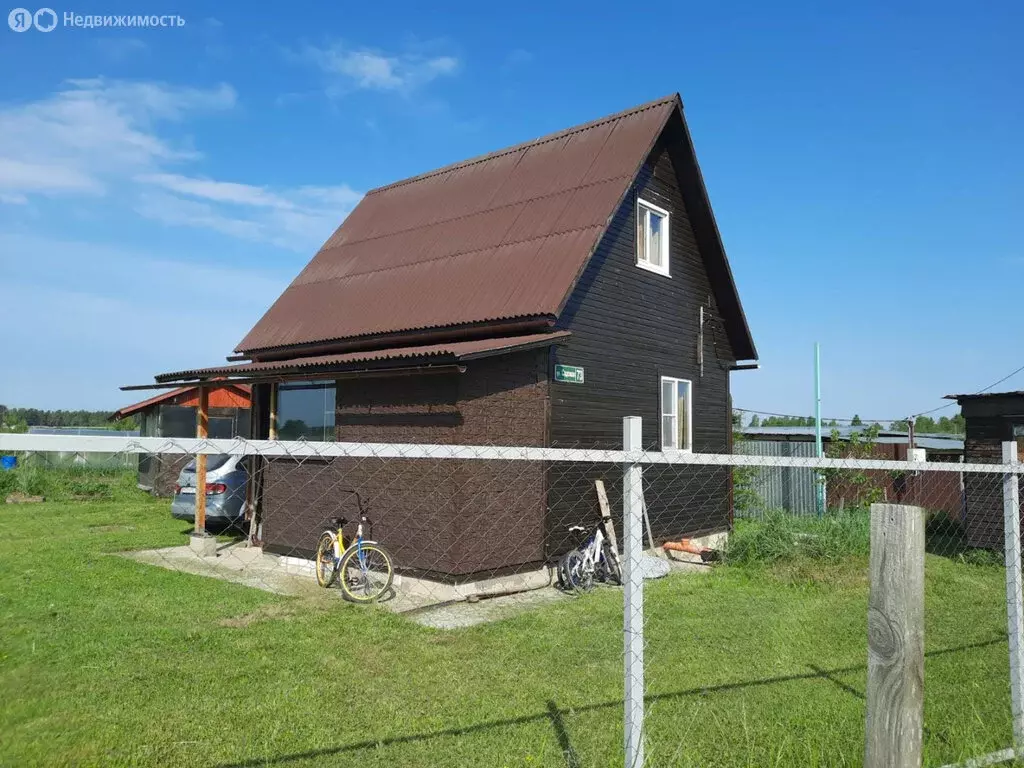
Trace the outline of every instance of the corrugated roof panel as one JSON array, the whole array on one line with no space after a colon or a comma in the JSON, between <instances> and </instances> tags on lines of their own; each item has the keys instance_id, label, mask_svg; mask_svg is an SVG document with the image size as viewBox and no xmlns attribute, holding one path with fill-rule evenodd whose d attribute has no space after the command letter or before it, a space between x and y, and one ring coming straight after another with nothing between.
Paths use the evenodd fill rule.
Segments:
<instances>
[{"instance_id":1,"label":"corrugated roof panel","mask_svg":"<svg viewBox=\"0 0 1024 768\"><path fill-rule=\"evenodd\" d=\"M674 103L665 103L655 107L646 109L636 114L632 119L616 121L612 133L603 144L593 164L581 183L588 184L616 177L631 176L636 172L669 116L675 107Z\"/></svg>"},{"instance_id":2,"label":"corrugated roof panel","mask_svg":"<svg viewBox=\"0 0 1024 768\"><path fill-rule=\"evenodd\" d=\"M515 168L503 182L492 203L498 205L534 199L578 186L592 164L597 151L611 130L613 122L584 131L582 135L590 137L590 141L573 141L573 136L541 143L528 149Z\"/></svg>"},{"instance_id":3,"label":"corrugated roof panel","mask_svg":"<svg viewBox=\"0 0 1024 768\"><path fill-rule=\"evenodd\" d=\"M376 238L352 242L333 248L325 248L297 280L295 284L326 281L440 259L448 256L493 248L503 240L506 233L519 216L520 205L484 211L461 219L433 224Z\"/></svg>"},{"instance_id":4,"label":"corrugated roof panel","mask_svg":"<svg viewBox=\"0 0 1024 768\"><path fill-rule=\"evenodd\" d=\"M248 351L394 332L557 313L604 226L672 111L679 107L675 96L573 129L370 192L294 282L241 342L237 349Z\"/></svg>"},{"instance_id":5,"label":"corrugated roof panel","mask_svg":"<svg viewBox=\"0 0 1024 768\"><path fill-rule=\"evenodd\" d=\"M556 231L556 225L573 196L574 190L570 189L547 197L534 199L519 205L520 214L505 234L503 243L511 243L545 236L550 233Z\"/></svg>"},{"instance_id":6,"label":"corrugated roof panel","mask_svg":"<svg viewBox=\"0 0 1024 768\"><path fill-rule=\"evenodd\" d=\"M608 218L615 212L618 203L627 190L617 178L607 181L574 189L571 202L566 206L553 227L554 231L562 232L595 225L606 225Z\"/></svg>"},{"instance_id":7,"label":"corrugated roof panel","mask_svg":"<svg viewBox=\"0 0 1024 768\"><path fill-rule=\"evenodd\" d=\"M327 355L301 357L272 361L245 363L228 366L185 370L156 376L157 381L166 382L185 379L237 377L300 369L331 368L357 363L393 360L421 360L429 358L447 358L454 361L492 353L501 354L556 343L571 335L567 330L509 337L486 338L466 341L359 351ZM190 389L186 387L168 394L158 395L152 400L161 400Z\"/></svg>"}]
</instances>

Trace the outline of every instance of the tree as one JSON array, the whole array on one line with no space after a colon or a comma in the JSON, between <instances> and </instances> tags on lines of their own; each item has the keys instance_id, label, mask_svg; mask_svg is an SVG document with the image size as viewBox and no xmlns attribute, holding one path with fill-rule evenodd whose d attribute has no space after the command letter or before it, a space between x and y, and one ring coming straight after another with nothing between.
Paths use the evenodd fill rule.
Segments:
<instances>
[{"instance_id":1,"label":"tree","mask_svg":"<svg viewBox=\"0 0 1024 768\"><path fill-rule=\"evenodd\" d=\"M867 472L858 469L836 468L828 468L821 471L830 485L830 501L834 491L845 497L856 505L867 507L883 498L883 491ZM874 424L862 430L853 430L846 441L842 440L837 429L832 431L825 453L828 458L840 459L844 458L865 459L874 457L874 446L878 437L880 425Z\"/></svg>"},{"instance_id":2,"label":"tree","mask_svg":"<svg viewBox=\"0 0 1024 768\"><path fill-rule=\"evenodd\" d=\"M753 428L760 427L761 423L759 416L755 413L751 418L749 426Z\"/></svg>"},{"instance_id":3,"label":"tree","mask_svg":"<svg viewBox=\"0 0 1024 768\"><path fill-rule=\"evenodd\" d=\"M854 414L854 415L851 421L851 426L861 426L864 424L858 414Z\"/></svg>"}]
</instances>

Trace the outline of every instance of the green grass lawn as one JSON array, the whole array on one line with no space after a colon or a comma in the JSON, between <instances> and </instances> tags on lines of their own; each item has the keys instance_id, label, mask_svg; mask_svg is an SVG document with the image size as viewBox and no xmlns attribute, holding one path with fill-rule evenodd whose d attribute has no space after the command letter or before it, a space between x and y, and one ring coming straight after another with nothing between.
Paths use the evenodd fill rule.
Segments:
<instances>
[{"instance_id":1,"label":"green grass lawn","mask_svg":"<svg viewBox=\"0 0 1024 768\"><path fill-rule=\"evenodd\" d=\"M169 519L168 503L121 491L114 500L0 506L0 765L390 766L621 766L622 719L621 592L608 589L550 604L492 624L453 631L431 630L376 608L351 607L336 599L290 598L134 562L111 553L183 543L183 524ZM673 576L647 585L648 752L651 766L859 766L862 757L865 673L866 559L856 556L825 564L808 561L753 567L721 566L708 576ZM927 562L926 765L938 765L1011 744L1003 570L930 556Z\"/></svg>"}]
</instances>

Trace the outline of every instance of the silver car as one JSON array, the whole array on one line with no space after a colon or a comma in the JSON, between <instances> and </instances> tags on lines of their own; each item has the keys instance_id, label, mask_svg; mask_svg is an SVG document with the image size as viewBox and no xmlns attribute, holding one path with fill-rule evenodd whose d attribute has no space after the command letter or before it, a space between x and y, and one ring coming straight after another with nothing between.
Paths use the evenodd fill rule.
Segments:
<instances>
[{"instance_id":1,"label":"silver car","mask_svg":"<svg viewBox=\"0 0 1024 768\"><path fill-rule=\"evenodd\" d=\"M211 524L240 525L244 519L246 497L247 475L244 464L244 456L210 455L207 459L206 498L206 518ZM173 517L194 522L196 493L196 462L194 458L180 471L170 509Z\"/></svg>"}]
</instances>

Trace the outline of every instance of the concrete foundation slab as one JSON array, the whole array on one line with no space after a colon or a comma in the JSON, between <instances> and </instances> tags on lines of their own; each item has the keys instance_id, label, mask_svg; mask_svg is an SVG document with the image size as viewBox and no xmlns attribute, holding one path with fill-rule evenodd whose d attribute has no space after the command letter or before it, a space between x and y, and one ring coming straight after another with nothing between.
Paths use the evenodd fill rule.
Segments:
<instances>
[{"instance_id":1,"label":"concrete foundation slab","mask_svg":"<svg viewBox=\"0 0 1024 768\"><path fill-rule=\"evenodd\" d=\"M546 567L525 573L495 577L457 585L400 574L395 575L392 594L379 602L381 606L427 626L449 629L493 621L513 615L534 606L570 598L556 589L554 573ZM190 537L189 545L125 553L124 557L181 572L217 578L282 595L344 598L339 589L324 590L317 585L314 561L267 553L244 542L218 542L215 537ZM668 560L673 572L707 573L708 565ZM601 585L598 589L618 589Z\"/></svg>"}]
</instances>

